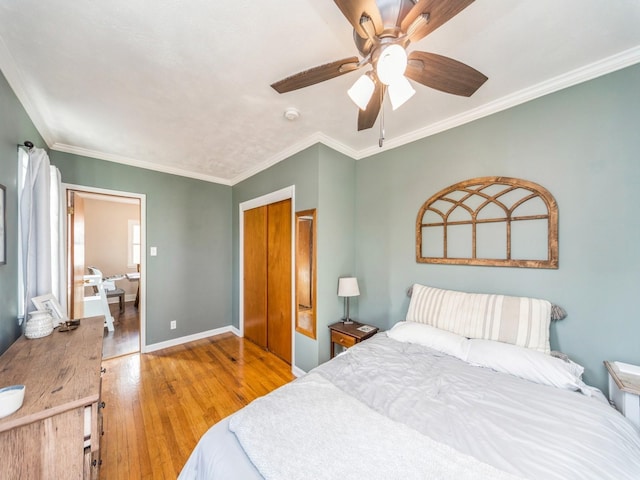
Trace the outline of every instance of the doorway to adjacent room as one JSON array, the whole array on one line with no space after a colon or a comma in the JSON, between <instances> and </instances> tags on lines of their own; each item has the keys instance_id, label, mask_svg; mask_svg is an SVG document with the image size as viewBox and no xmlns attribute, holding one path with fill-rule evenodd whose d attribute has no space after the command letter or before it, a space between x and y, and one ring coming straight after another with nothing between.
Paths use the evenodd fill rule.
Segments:
<instances>
[{"instance_id":1,"label":"doorway to adjacent room","mask_svg":"<svg viewBox=\"0 0 640 480\"><path fill-rule=\"evenodd\" d=\"M68 301L70 318L79 318L96 315L110 316L113 327L108 329L109 321L106 322L103 346L103 359L142 351L144 347L144 291L144 233L145 229L144 206L144 195L66 184L67 214L67 249Z\"/></svg>"}]
</instances>

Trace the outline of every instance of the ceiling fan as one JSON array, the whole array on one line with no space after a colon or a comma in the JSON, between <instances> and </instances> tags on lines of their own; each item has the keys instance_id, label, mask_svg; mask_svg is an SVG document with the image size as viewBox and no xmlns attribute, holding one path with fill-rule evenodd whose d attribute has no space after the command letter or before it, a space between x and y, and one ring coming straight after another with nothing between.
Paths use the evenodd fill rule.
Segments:
<instances>
[{"instance_id":1,"label":"ceiling fan","mask_svg":"<svg viewBox=\"0 0 640 480\"><path fill-rule=\"evenodd\" d=\"M415 92L407 78L429 87L454 95L471 96L487 80L486 76L469 66L448 57L421 51L412 51L407 55L407 46L420 40L455 16L475 0L333 0L353 27L354 42L363 59L349 57L303 71L272 84L271 87L281 94L316 84L356 70L369 64L373 68L360 77L347 93L359 107L358 130L368 129L374 125L380 111L385 93L388 93L394 110L408 100Z\"/></svg>"}]
</instances>

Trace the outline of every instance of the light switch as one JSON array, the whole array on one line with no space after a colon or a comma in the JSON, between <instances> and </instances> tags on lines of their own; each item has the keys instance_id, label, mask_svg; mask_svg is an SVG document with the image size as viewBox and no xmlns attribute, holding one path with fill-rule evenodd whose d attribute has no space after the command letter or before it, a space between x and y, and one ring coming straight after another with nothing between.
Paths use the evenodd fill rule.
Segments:
<instances>
[{"instance_id":1,"label":"light switch","mask_svg":"<svg viewBox=\"0 0 640 480\"><path fill-rule=\"evenodd\" d=\"M151 247L150 248L150 256L157 256L157 247L153 246Z\"/></svg>"}]
</instances>

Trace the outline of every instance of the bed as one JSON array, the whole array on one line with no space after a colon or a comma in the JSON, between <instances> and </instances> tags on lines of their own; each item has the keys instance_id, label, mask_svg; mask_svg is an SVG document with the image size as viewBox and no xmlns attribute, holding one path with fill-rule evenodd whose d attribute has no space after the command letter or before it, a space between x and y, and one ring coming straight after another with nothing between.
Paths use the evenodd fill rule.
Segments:
<instances>
[{"instance_id":1,"label":"bed","mask_svg":"<svg viewBox=\"0 0 640 480\"><path fill-rule=\"evenodd\" d=\"M201 439L180 474L180 479L320 479L324 478L473 479L640 479L640 432L607 402L600 391L581 382L581 366L549 354L548 337L536 335L539 318L548 330L549 305L508 298L472 297L448 290L443 294L428 287L415 286L406 321L361 343L302 377L261 398L212 427ZM470 317L472 323L453 321L446 330L438 321ZM486 337L509 335L511 342ZM519 313L513 327L514 304Z\"/></svg>"}]
</instances>

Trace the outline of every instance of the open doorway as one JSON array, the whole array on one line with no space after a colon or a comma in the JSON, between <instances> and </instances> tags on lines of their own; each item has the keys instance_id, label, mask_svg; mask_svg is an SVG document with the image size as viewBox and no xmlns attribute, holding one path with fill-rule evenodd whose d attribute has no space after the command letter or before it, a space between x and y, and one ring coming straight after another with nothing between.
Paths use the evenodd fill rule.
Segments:
<instances>
[{"instance_id":1,"label":"open doorway","mask_svg":"<svg viewBox=\"0 0 640 480\"><path fill-rule=\"evenodd\" d=\"M144 256L144 195L67 185L66 194L68 209L67 221L68 301L70 319L104 314L105 322L103 349L103 358L110 358L142 351L144 346L144 299L141 292Z\"/></svg>"}]
</instances>

